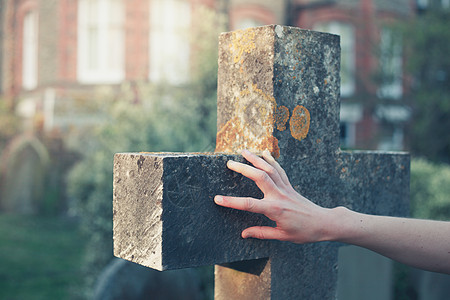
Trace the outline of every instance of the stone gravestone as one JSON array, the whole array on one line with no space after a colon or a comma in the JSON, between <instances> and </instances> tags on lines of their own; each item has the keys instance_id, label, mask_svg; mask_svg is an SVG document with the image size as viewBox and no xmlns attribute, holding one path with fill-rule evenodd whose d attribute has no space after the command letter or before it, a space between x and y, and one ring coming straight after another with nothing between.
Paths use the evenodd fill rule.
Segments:
<instances>
[{"instance_id":1,"label":"stone gravestone","mask_svg":"<svg viewBox=\"0 0 450 300\"><path fill-rule=\"evenodd\" d=\"M0 211L28 214L38 213L42 207L46 173L49 162L49 155L47 150L43 144L35 137L28 134L24 134L14 139L7 147L0 157Z\"/></svg>"},{"instance_id":2,"label":"stone gravestone","mask_svg":"<svg viewBox=\"0 0 450 300\"><path fill-rule=\"evenodd\" d=\"M236 153L245 148L255 152L269 149L286 171L294 187L307 198L325 207L343 205L360 212L388 215L406 215L408 207L409 187L409 157L406 153L344 152L339 150L339 65L340 49L338 36L288 27L273 25L221 34L219 44L218 115L217 153L130 153L116 154L114 164L114 252L116 256L159 270L165 270L215 264L215 299L334 299L336 295L338 244L329 242L301 245L285 242L250 239L245 240L240 237L241 230L253 225L272 225L271 221L262 216L220 207L213 203L215 194L262 197L254 183L226 169L226 162L231 159L242 160Z\"/></svg>"}]
</instances>

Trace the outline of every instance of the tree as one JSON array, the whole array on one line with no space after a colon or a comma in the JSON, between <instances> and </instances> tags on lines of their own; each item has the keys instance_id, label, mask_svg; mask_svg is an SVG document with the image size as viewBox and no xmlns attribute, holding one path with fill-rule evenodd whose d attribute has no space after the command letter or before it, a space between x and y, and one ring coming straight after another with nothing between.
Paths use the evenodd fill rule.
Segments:
<instances>
[{"instance_id":1,"label":"tree","mask_svg":"<svg viewBox=\"0 0 450 300\"><path fill-rule=\"evenodd\" d=\"M411 95L410 95L413 112L412 124L410 129L411 149L413 154L424 156L434 161L450 162L450 57L447 53L450 53L450 10L442 10L432 9L417 17L405 32L405 40L409 51L407 65L414 78Z\"/></svg>"}]
</instances>

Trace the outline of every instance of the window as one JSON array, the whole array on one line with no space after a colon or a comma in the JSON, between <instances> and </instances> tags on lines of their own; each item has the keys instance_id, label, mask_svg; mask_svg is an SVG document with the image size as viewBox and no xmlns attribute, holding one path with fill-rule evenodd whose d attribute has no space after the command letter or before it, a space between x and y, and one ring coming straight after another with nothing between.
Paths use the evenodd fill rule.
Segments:
<instances>
[{"instance_id":1,"label":"window","mask_svg":"<svg viewBox=\"0 0 450 300\"><path fill-rule=\"evenodd\" d=\"M381 29L380 48L380 55L379 60L381 80L379 89L378 90L378 96L382 98L398 99L402 97L403 92L402 75L402 44L401 37L396 34L393 30L387 28Z\"/></svg>"},{"instance_id":2,"label":"window","mask_svg":"<svg viewBox=\"0 0 450 300\"><path fill-rule=\"evenodd\" d=\"M398 151L403 150L403 144L404 134L403 129L395 125L393 125L389 126L385 125L386 128L382 128L380 141L378 145L378 150L389 151Z\"/></svg>"},{"instance_id":3,"label":"window","mask_svg":"<svg viewBox=\"0 0 450 300\"><path fill-rule=\"evenodd\" d=\"M446 9L450 8L450 0L431 1L427 0L416 0L416 3L418 10L425 10L431 8L441 8Z\"/></svg>"},{"instance_id":4,"label":"window","mask_svg":"<svg viewBox=\"0 0 450 300\"><path fill-rule=\"evenodd\" d=\"M117 83L124 79L124 26L123 22L124 16L123 0L79 0L78 11L78 60L77 64L78 74L78 80L83 83Z\"/></svg>"},{"instance_id":5,"label":"window","mask_svg":"<svg viewBox=\"0 0 450 300\"><path fill-rule=\"evenodd\" d=\"M188 36L188 32L190 28L190 6L189 1L173 0L150 0L150 45L149 50L150 64L149 77L151 81L166 81L172 84L181 84L186 82L189 77L190 48Z\"/></svg>"},{"instance_id":6,"label":"window","mask_svg":"<svg viewBox=\"0 0 450 300\"><path fill-rule=\"evenodd\" d=\"M420 9L425 9L427 8L429 3L428 4L428 0L417 0L416 3L417 3L417 7Z\"/></svg>"},{"instance_id":7,"label":"window","mask_svg":"<svg viewBox=\"0 0 450 300\"><path fill-rule=\"evenodd\" d=\"M355 140L356 136L356 124L351 122L342 122L341 120L340 125L340 146L345 149L348 148L354 147L356 142Z\"/></svg>"},{"instance_id":8,"label":"window","mask_svg":"<svg viewBox=\"0 0 450 300\"><path fill-rule=\"evenodd\" d=\"M357 141L356 140L356 127L357 123L361 121L363 117L363 107L359 104L341 103L340 116L340 143L341 147L346 148L351 148L355 146Z\"/></svg>"},{"instance_id":9,"label":"window","mask_svg":"<svg viewBox=\"0 0 450 300\"><path fill-rule=\"evenodd\" d=\"M37 12L31 11L25 15L23 22L23 27L22 60L22 87L27 90L35 89L37 85L37 80L38 72L37 68L38 58L38 17Z\"/></svg>"},{"instance_id":10,"label":"window","mask_svg":"<svg viewBox=\"0 0 450 300\"><path fill-rule=\"evenodd\" d=\"M341 82L341 97L348 97L354 94L355 90L355 61L354 38L354 31L353 27L349 24L344 23L340 22L330 22L328 23L319 23L314 26L314 30L326 32L334 34L340 35L341 53L341 68L340 72Z\"/></svg>"}]
</instances>

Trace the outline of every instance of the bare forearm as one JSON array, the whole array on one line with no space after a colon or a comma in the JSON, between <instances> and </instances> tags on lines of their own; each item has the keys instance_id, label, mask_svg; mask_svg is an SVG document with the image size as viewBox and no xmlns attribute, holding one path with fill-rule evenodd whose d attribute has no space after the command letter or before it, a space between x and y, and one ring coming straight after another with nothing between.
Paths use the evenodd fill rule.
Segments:
<instances>
[{"instance_id":1,"label":"bare forearm","mask_svg":"<svg viewBox=\"0 0 450 300\"><path fill-rule=\"evenodd\" d=\"M398 261L412 266L432 271L450 274L450 222L423 220L369 215L357 213L342 207L330 210L331 220L330 228L334 228L329 233L327 239L360 246L374 251Z\"/></svg>"}]
</instances>

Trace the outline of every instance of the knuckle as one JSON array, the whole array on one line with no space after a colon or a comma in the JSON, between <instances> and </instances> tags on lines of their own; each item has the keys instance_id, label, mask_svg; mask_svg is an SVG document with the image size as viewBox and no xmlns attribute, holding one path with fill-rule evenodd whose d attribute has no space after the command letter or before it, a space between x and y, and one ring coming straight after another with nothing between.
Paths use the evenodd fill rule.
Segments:
<instances>
[{"instance_id":1,"label":"knuckle","mask_svg":"<svg viewBox=\"0 0 450 300\"><path fill-rule=\"evenodd\" d=\"M251 211L255 208L255 204L254 200L250 198L246 198L244 202L244 209L250 211Z\"/></svg>"},{"instance_id":2,"label":"knuckle","mask_svg":"<svg viewBox=\"0 0 450 300\"><path fill-rule=\"evenodd\" d=\"M277 172L277 171L274 167L269 165L266 170L266 174L267 173L271 175L275 175Z\"/></svg>"},{"instance_id":3,"label":"knuckle","mask_svg":"<svg viewBox=\"0 0 450 300\"><path fill-rule=\"evenodd\" d=\"M260 239L266 239L266 237L263 230L259 230L257 234L257 237Z\"/></svg>"},{"instance_id":4,"label":"knuckle","mask_svg":"<svg viewBox=\"0 0 450 300\"><path fill-rule=\"evenodd\" d=\"M265 235L263 229L262 231L261 227L254 227L252 231L252 237L259 239L265 239Z\"/></svg>"},{"instance_id":5,"label":"knuckle","mask_svg":"<svg viewBox=\"0 0 450 300\"><path fill-rule=\"evenodd\" d=\"M258 181L263 182L268 182L270 178L268 174L266 172L262 171L258 172L258 173L256 177Z\"/></svg>"}]
</instances>

